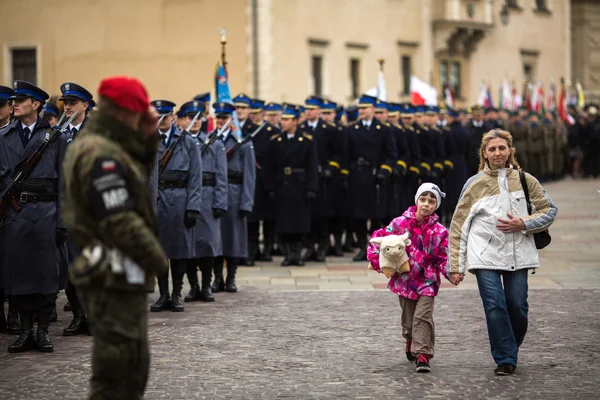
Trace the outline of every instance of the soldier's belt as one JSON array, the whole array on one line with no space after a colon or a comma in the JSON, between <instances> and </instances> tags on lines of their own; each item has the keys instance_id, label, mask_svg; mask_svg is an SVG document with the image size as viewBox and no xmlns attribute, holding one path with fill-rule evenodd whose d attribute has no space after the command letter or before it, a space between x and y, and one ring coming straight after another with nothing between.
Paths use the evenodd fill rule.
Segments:
<instances>
[{"instance_id":1,"label":"soldier's belt","mask_svg":"<svg viewBox=\"0 0 600 400\"><path fill-rule=\"evenodd\" d=\"M243 184L243 173L239 172L232 171L228 171L227 175L229 184Z\"/></svg>"},{"instance_id":2,"label":"soldier's belt","mask_svg":"<svg viewBox=\"0 0 600 400\"><path fill-rule=\"evenodd\" d=\"M187 188L189 183L185 180L176 180L170 181L160 180L158 184L158 188L160 189L175 188Z\"/></svg>"},{"instance_id":3,"label":"soldier's belt","mask_svg":"<svg viewBox=\"0 0 600 400\"><path fill-rule=\"evenodd\" d=\"M202 185L205 186L215 186L216 184L216 177L215 173L211 172L203 172L202 181Z\"/></svg>"},{"instance_id":4,"label":"soldier's belt","mask_svg":"<svg viewBox=\"0 0 600 400\"><path fill-rule=\"evenodd\" d=\"M26 203L50 202L53 202L57 200L57 193L48 193L26 192L24 191L19 194L19 203L23 204Z\"/></svg>"},{"instance_id":5,"label":"soldier's belt","mask_svg":"<svg viewBox=\"0 0 600 400\"><path fill-rule=\"evenodd\" d=\"M284 175L289 175L287 176L294 174L303 174L307 171L306 170L302 168L298 168L284 167L283 171L284 173Z\"/></svg>"}]
</instances>

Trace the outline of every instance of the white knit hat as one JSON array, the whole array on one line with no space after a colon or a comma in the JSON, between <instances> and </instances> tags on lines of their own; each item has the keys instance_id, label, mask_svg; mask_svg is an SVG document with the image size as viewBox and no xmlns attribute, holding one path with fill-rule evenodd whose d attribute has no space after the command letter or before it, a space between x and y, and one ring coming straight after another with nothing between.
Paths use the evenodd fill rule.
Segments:
<instances>
[{"instance_id":1,"label":"white knit hat","mask_svg":"<svg viewBox=\"0 0 600 400\"><path fill-rule=\"evenodd\" d=\"M415 196L415 204L419 203L418 202L418 198L424 193L429 192L433 193L436 198L437 202L436 207L436 211L440 207L441 203L441 199L446 197L446 195L437 185L432 183L426 182L421 185L418 189Z\"/></svg>"}]
</instances>

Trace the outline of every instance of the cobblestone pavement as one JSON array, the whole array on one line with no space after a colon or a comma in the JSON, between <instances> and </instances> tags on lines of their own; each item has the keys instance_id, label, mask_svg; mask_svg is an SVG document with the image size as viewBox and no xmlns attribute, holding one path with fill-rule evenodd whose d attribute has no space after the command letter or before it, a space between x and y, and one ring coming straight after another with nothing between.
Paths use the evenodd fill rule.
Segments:
<instances>
[{"instance_id":1,"label":"cobblestone pavement","mask_svg":"<svg viewBox=\"0 0 600 400\"><path fill-rule=\"evenodd\" d=\"M385 289L385 279L366 268L365 263L350 263L349 257L303 268L282 268L265 264L240 270L240 292L236 294L217 294L217 302L187 304L185 313L164 312L150 315L149 327L152 357L151 374L146 393L146 399L235 398L441 398L532 399L597 398L600 387L600 212L600 181L566 181L547 185L547 189L559 207L559 218L551 229L553 244L541 254L542 267L530 280L530 326L516 374L500 378L493 375L494 364L489 351L483 311L473 280L468 277L460 287L443 289L436 300L436 357L432 360L432 374L418 374L404 356L404 343L400 334L400 312L396 298ZM60 334L70 315L61 311L66 298L59 296L59 321L50 328L56 352L49 354L30 352L16 355L3 352L15 337L0 334L0 399L85 399L90 371L91 337L64 338ZM302 278L316 278L326 282L305 284ZM272 279L292 279L282 283ZM149 295L149 305L155 296Z\"/></svg>"}]
</instances>

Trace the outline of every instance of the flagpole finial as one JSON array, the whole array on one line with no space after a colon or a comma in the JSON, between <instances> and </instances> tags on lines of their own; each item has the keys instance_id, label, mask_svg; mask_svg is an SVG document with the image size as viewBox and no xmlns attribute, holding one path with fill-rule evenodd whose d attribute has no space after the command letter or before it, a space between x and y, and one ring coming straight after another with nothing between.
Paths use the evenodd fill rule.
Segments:
<instances>
[{"instance_id":1,"label":"flagpole finial","mask_svg":"<svg viewBox=\"0 0 600 400\"><path fill-rule=\"evenodd\" d=\"M380 68L381 71L383 71L383 68L385 60L384 58L379 58L378 61Z\"/></svg>"},{"instance_id":2,"label":"flagpole finial","mask_svg":"<svg viewBox=\"0 0 600 400\"><path fill-rule=\"evenodd\" d=\"M224 68L226 68L227 63L226 62L226 54L227 34L227 29L223 28L222 27L219 31L221 47L221 62Z\"/></svg>"}]
</instances>

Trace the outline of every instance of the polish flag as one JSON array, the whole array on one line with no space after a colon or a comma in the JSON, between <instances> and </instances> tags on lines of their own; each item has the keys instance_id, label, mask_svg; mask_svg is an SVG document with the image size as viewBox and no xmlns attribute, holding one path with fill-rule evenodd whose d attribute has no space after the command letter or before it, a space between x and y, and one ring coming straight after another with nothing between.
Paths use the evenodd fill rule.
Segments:
<instances>
[{"instance_id":1,"label":"polish flag","mask_svg":"<svg viewBox=\"0 0 600 400\"><path fill-rule=\"evenodd\" d=\"M438 105L437 96L437 91L435 88L424 82L415 76L411 76L410 87L411 96L411 100L412 104L417 105Z\"/></svg>"}]
</instances>

